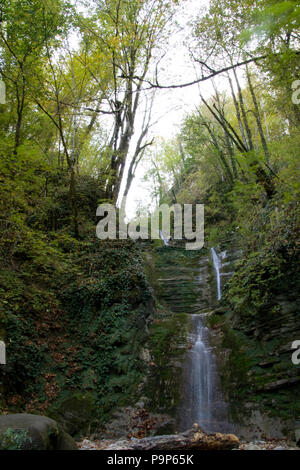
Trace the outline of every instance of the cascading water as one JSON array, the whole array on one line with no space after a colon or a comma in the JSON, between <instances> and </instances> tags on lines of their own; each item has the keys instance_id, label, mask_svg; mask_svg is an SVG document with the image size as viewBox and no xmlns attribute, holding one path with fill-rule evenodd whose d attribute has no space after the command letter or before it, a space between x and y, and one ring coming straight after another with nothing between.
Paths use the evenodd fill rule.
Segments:
<instances>
[{"instance_id":1,"label":"cascading water","mask_svg":"<svg viewBox=\"0 0 300 470\"><path fill-rule=\"evenodd\" d=\"M204 320L202 315L192 315L192 331L189 339L193 346L190 352L189 385L189 391L190 395L189 400L190 405L188 410L193 421L197 422L200 426L205 427L209 424L211 417L211 399L212 391L211 374L212 370L211 365L211 359L207 344L207 329L204 325Z\"/></svg>"},{"instance_id":2,"label":"cascading water","mask_svg":"<svg viewBox=\"0 0 300 470\"><path fill-rule=\"evenodd\" d=\"M165 238L164 237L164 236L161 230L160 231L160 237L162 241L163 241L165 246L168 246L169 244L169 240Z\"/></svg>"},{"instance_id":3,"label":"cascading water","mask_svg":"<svg viewBox=\"0 0 300 470\"><path fill-rule=\"evenodd\" d=\"M192 329L189 338L191 347L188 353L184 375L184 403L182 404L180 424L181 430L190 428L194 423L198 423L201 428L207 432L226 432L231 431L231 427L228 422L227 406L222 397L220 389L216 361L210 346L210 334L209 330L205 325L205 315L201 314L195 314L191 316L192 318Z\"/></svg>"},{"instance_id":4,"label":"cascading water","mask_svg":"<svg viewBox=\"0 0 300 470\"><path fill-rule=\"evenodd\" d=\"M216 275L217 285L217 299L218 301L221 300L221 281L220 272L221 266L222 268L221 262L214 248L211 248L211 253L214 267Z\"/></svg>"}]
</instances>

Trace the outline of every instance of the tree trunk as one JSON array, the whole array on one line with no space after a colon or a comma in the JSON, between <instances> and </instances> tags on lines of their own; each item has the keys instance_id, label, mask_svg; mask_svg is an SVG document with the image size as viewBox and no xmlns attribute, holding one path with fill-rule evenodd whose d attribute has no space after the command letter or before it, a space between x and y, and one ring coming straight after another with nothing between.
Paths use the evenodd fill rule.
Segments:
<instances>
[{"instance_id":1,"label":"tree trunk","mask_svg":"<svg viewBox=\"0 0 300 470\"><path fill-rule=\"evenodd\" d=\"M235 95L235 94L232 81L230 76L228 73L228 78L231 90L232 96L236 111L237 118L239 125L242 138L244 144L246 148L248 148L248 144L244 127L242 120L240 111L239 104Z\"/></svg>"},{"instance_id":2,"label":"tree trunk","mask_svg":"<svg viewBox=\"0 0 300 470\"><path fill-rule=\"evenodd\" d=\"M244 124L248 138L248 150L252 151L254 147L253 146L252 133L249 124L246 112L243 96L241 87L238 79L236 70L234 68L233 70L234 74L236 83L238 88L238 93L240 106L242 114Z\"/></svg>"},{"instance_id":3,"label":"tree trunk","mask_svg":"<svg viewBox=\"0 0 300 470\"><path fill-rule=\"evenodd\" d=\"M21 93L21 97L20 98L18 86L16 91L17 93L17 119L15 133L14 155L16 156L17 154L18 147L20 146L21 138L21 131L22 125L23 115L25 100L25 81L23 76L22 80L23 80Z\"/></svg>"},{"instance_id":4,"label":"tree trunk","mask_svg":"<svg viewBox=\"0 0 300 470\"><path fill-rule=\"evenodd\" d=\"M74 234L74 236L77 240L79 237L78 214L77 200L76 181L75 170L73 166L71 169L70 167L70 178L69 197L69 201L71 212L72 222Z\"/></svg>"},{"instance_id":5,"label":"tree trunk","mask_svg":"<svg viewBox=\"0 0 300 470\"><path fill-rule=\"evenodd\" d=\"M270 164L270 155L266 139L264 134L261 120L260 115L259 108L256 97L254 89L252 84L248 66L246 68L247 78L252 99L255 109L255 114L257 125L261 140L266 159L268 164Z\"/></svg>"},{"instance_id":6,"label":"tree trunk","mask_svg":"<svg viewBox=\"0 0 300 470\"><path fill-rule=\"evenodd\" d=\"M233 182L233 176L231 172L230 168L223 151L222 150L219 145L217 139L209 125L209 124L206 123L204 124L212 140L212 142L217 152L219 159L225 171L225 177L229 183L231 186ZM226 132L224 129L224 133L226 134Z\"/></svg>"},{"instance_id":7,"label":"tree trunk","mask_svg":"<svg viewBox=\"0 0 300 470\"><path fill-rule=\"evenodd\" d=\"M231 141L228 136L228 135L224 130L224 136L228 153L230 159L233 175L234 179L237 179L238 175L237 167L234 155L234 150Z\"/></svg>"}]
</instances>

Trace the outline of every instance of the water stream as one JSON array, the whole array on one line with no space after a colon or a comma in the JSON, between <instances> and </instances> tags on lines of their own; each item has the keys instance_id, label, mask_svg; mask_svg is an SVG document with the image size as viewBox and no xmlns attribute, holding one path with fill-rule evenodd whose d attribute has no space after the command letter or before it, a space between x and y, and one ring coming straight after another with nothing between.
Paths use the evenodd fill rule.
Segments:
<instances>
[{"instance_id":1,"label":"water stream","mask_svg":"<svg viewBox=\"0 0 300 470\"><path fill-rule=\"evenodd\" d=\"M208 337L207 329L204 325L204 319L202 315L192 315L192 330L189 337L190 344L192 345L189 354L186 377L185 377L187 385L185 397L186 401L186 414L184 419L190 422L189 424L196 422L202 426L209 424L211 417L212 377L211 359L207 343Z\"/></svg>"},{"instance_id":2,"label":"water stream","mask_svg":"<svg viewBox=\"0 0 300 470\"><path fill-rule=\"evenodd\" d=\"M231 427L228 421L228 413L227 406L222 396L216 362L210 343L210 331L205 325L205 315L201 314L192 314L192 329L189 337L190 347L185 365L184 376L184 402L182 406L180 427L182 430L190 428L194 423L198 423L202 429L208 432L231 432Z\"/></svg>"}]
</instances>

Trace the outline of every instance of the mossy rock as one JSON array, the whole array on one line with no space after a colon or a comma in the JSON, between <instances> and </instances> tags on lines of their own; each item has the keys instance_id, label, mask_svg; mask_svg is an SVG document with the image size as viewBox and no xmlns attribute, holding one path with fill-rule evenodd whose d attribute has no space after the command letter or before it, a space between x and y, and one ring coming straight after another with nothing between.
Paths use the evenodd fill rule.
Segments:
<instances>
[{"instance_id":1,"label":"mossy rock","mask_svg":"<svg viewBox=\"0 0 300 470\"><path fill-rule=\"evenodd\" d=\"M88 393L84 394L78 393L74 393L63 400L56 409L51 412L51 416L57 420L64 430L72 436L79 435L89 431L94 420L96 405L92 394Z\"/></svg>"},{"instance_id":2,"label":"mossy rock","mask_svg":"<svg viewBox=\"0 0 300 470\"><path fill-rule=\"evenodd\" d=\"M57 422L47 417L43 416L28 414L13 414L0 416L0 450L78 450L76 443L68 434L61 429Z\"/></svg>"}]
</instances>

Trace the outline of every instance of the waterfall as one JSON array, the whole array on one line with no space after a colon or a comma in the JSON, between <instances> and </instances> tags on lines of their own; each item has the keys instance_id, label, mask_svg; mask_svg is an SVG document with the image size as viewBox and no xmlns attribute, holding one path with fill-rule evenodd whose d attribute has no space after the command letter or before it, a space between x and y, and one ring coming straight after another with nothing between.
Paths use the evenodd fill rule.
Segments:
<instances>
[{"instance_id":1,"label":"waterfall","mask_svg":"<svg viewBox=\"0 0 300 470\"><path fill-rule=\"evenodd\" d=\"M189 349L183 377L183 399L179 413L180 419L180 430L183 431L192 427L193 423L198 423L201 428L206 432L231 432L231 427L228 421L228 412L227 405L224 401L220 387L219 378L216 361L210 345L210 331L205 325L205 314L192 314L192 328L189 337L190 348Z\"/></svg>"},{"instance_id":2,"label":"waterfall","mask_svg":"<svg viewBox=\"0 0 300 470\"><path fill-rule=\"evenodd\" d=\"M216 273L217 285L217 300L219 301L221 298L221 283L220 270L222 266L221 262L214 248L211 248L211 252L214 268Z\"/></svg>"},{"instance_id":3,"label":"waterfall","mask_svg":"<svg viewBox=\"0 0 300 470\"><path fill-rule=\"evenodd\" d=\"M232 432L228 414L228 407L223 397L218 369L217 358L214 352L214 348L210 330L206 325L207 316L215 306L211 301L211 280L210 255L196 253L191 258L190 254L177 258L174 252L174 263L169 263L168 258L162 249L161 258L165 262L160 264L157 273L160 296L174 314L174 318L181 322L177 314L186 313L190 326L187 338L184 333L176 344L176 352L166 350L166 357L170 357L167 362L158 368L153 368L152 378L160 392L151 397L153 408L167 414L176 413L176 419L167 432L181 432L191 428L195 422L206 432ZM225 263L227 258L225 251L218 256L215 253L217 264L219 278L221 260ZM163 395L164 401L160 400ZM164 238L161 231L160 236ZM181 356L183 350L186 352Z\"/></svg>"},{"instance_id":4,"label":"waterfall","mask_svg":"<svg viewBox=\"0 0 300 470\"><path fill-rule=\"evenodd\" d=\"M161 230L159 231L161 240L163 240L165 246L168 246L169 242L169 240L165 238L164 237L164 236Z\"/></svg>"}]
</instances>

